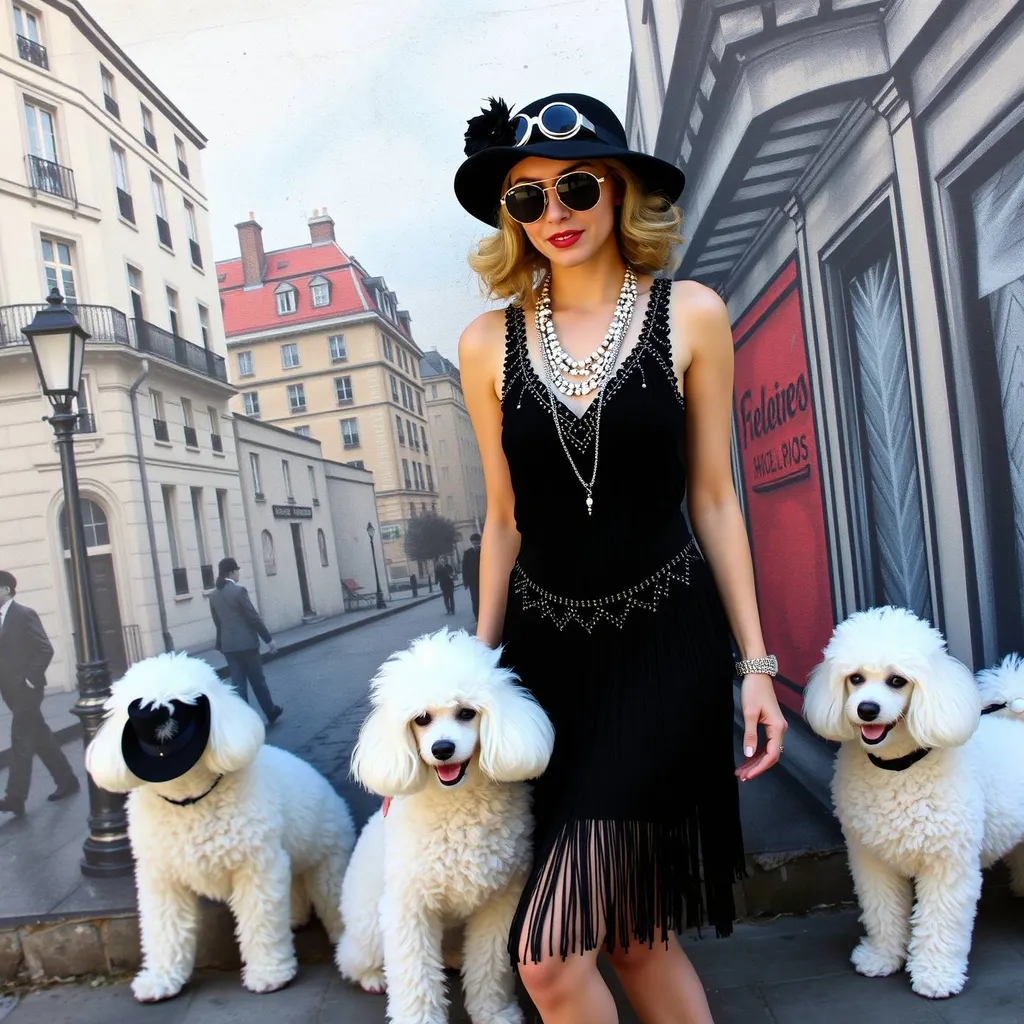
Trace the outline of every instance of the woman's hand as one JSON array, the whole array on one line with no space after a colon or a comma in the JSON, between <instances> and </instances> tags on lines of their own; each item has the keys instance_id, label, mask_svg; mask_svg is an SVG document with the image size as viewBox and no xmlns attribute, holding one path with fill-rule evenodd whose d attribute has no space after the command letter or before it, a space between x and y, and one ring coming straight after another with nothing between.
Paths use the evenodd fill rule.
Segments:
<instances>
[{"instance_id":1,"label":"woman's hand","mask_svg":"<svg viewBox=\"0 0 1024 1024\"><path fill-rule=\"evenodd\" d=\"M745 762L734 772L740 780L745 782L759 775L777 763L782 752L783 740L788 724L776 697L772 678L762 674L752 674L744 677L741 687L741 705L745 726L743 743ZM758 725L763 726L766 734L765 746L758 746Z\"/></svg>"}]
</instances>

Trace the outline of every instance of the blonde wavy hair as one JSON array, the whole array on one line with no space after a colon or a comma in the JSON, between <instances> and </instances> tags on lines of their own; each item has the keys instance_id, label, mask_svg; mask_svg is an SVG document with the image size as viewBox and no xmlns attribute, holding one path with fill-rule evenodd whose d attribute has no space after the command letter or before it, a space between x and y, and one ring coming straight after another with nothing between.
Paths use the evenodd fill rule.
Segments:
<instances>
[{"instance_id":1,"label":"blonde wavy hair","mask_svg":"<svg viewBox=\"0 0 1024 1024\"><path fill-rule=\"evenodd\" d=\"M682 220L681 212L661 195L646 192L637 176L618 160L603 161L622 187L622 202L616 213L615 228L619 249L625 262L638 273L655 273L672 269L677 262L677 247L684 240L679 231ZM491 299L508 300L521 307L534 299L541 282L549 269L549 261L533 247L522 226L510 217L502 204L499 208L499 230L480 242L469 257L469 265L480 277L482 290ZM503 191L508 187L511 171L503 186Z\"/></svg>"}]
</instances>

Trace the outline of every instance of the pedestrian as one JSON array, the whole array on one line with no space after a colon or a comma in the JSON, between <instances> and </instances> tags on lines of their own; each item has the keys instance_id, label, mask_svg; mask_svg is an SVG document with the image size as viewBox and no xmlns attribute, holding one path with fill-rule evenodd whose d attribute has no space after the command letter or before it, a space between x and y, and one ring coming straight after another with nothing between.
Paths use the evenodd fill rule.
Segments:
<instances>
[{"instance_id":1,"label":"pedestrian","mask_svg":"<svg viewBox=\"0 0 1024 1024\"><path fill-rule=\"evenodd\" d=\"M470 537L471 547L464 552L462 559L462 573L463 583L470 593L474 620L474 624L478 621L479 607L479 563L481 543L481 534L473 533Z\"/></svg>"},{"instance_id":2,"label":"pedestrian","mask_svg":"<svg viewBox=\"0 0 1024 1024\"><path fill-rule=\"evenodd\" d=\"M228 665L232 683L243 698L248 701L248 684L250 684L269 725L273 725L283 713L283 708L274 703L265 678L259 644L261 638L267 643L270 653L275 653L277 648L272 636L251 601L246 588L239 583L240 568L234 558L226 557L219 562L215 590L210 596L210 608L216 629L216 648L223 654Z\"/></svg>"},{"instance_id":3,"label":"pedestrian","mask_svg":"<svg viewBox=\"0 0 1024 1024\"><path fill-rule=\"evenodd\" d=\"M33 757L38 756L53 778L56 788L47 798L51 801L58 801L79 792L81 785L44 716L42 709L47 669L53 657L53 648L36 611L16 601L17 579L9 572L0 570L0 695L12 713L10 765L5 796L0 802L0 811L23 817L30 787Z\"/></svg>"},{"instance_id":4,"label":"pedestrian","mask_svg":"<svg viewBox=\"0 0 1024 1024\"><path fill-rule=\"evenodd\" d=\"M455 588L454 575L454 570L449 563L447 556L442 556L435 568L435 576L443 596L446 614L455 614L454 592Z\"/></svg>"},{"instance_id":5,"label":"pedestrian","mask_svg":"<svg viewBox=\"0 0 1024 1024\"><path fill-rule=\"evenodd\" d=\"M482 241L470 260L490 296L508 303L475 319L460 336L459 359L465 398L482 455L487 495L477 636L495 647L547 711L555 727L554 755L545 774L534 783L534 864L510 928L509 954L544 1024L572 1021L605 1024L618 1020L614 999L596 964L603 949L640 1019L712 1022L704 988L674 935L705 920L726 936L734 923L733 883L745 873L737 782L753 779L778 761L786 724L774 690L775 661L764 648L746 529L733 483L731 459L733 344L728 309L715 291L695 281L672 281L670 259L677 246L683 173L673 164L629 149L621 123L606 105L582 94L559 94L529 103L513 116L499 99L470 121L454 191L465 210L497 231ZM733 762L733 680L739 678L745 727L742 764Z\"/></svg>"}]
</instances>

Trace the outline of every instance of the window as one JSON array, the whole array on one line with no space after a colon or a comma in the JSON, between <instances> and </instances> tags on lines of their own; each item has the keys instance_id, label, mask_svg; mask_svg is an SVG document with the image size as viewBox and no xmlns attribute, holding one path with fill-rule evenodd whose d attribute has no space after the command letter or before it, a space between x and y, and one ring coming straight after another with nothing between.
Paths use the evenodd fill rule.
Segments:
<instances>
[{"instance_id":1,"label":"window","mask_svg":"<svg viewBox=\"0 0 1024 1024\"><path fill-rule=\"evenodd\" d=\"M254 374L252 352L246 351L237 353L237 360L238 372L240 376L250 376Z\"/></svg>"},{"instance_id":2,"label":"window","mask_svg":"<svg viewBox=\"0 0 1024 1024\"><path fill-rule=\"evenodd\" d=\"M321 276L317 276L310 281L311 300L313 307L323 307L330 305L330 282L325 278Z\"/></svg>"},{"instance_id":3,"label":"window","mask_svg":"<svg viewBox=\"0 0 1024 1024\"><path fill-rule=\"evenodd\" d=\"M177 519L176 514L176 487L167 485L161 485L171 564L174 583L175 594L180 596L187 595L189 591L187 573L181 562Z\"/></svg>"},{"instance_id":4,"label":"window","mask_svg":"<svg viewBox=\"0 0 1024 1024\"><path fill-rule=\"evenodd\" d=\"M417 391L415 392L417 411L420 416L424 415L423 407L422 396L421 392Z\"/></svg>"},{"instance_id":5,"label":"window","mask_svg":"<svg viewBox=\"0 0 1024 1024\"><path fill-rule=\"evenodd\" d=\"M275 290L277 309L278 315L284 315L296 312L297 308L297 289L293 286L284 282Z\"/></svg>"},{"instance_id":6,"label":"window","mask_svg":"<svg viewBox=\"0 0 1024 1024\"><path fill-rule=\"evenodd\" d=\"M209 350L209 336L210 332L209 317L209 309L201 303L197 303L197 308L203 347Z\"/></svg>"},{"instance_id":7,"label":"window","mask_svg":"<svg viewBox=\"0 0 1024 1024\"><path fill-rule=\"evenodd\" d=\"M152 113L145 105L140 105L144 139L147 146L155 152L159 151L156 138Z\"/></svg>"},{"instance_id":8,"label":"window","mask_svg":"<svg viewBox=\"0 0 1024 1024\"><path fill-rule=\"evenodd\" d=\"M428 463L425 467L426 471L427 491L433 491L434 487L432 469Z\"/></svg>"},{"instance_id":9,"label":"window","mask_svg":"<svg viewBox=\"0 0 1024 1024\"><path fill-rule=\"evenodd\" d=\"M353 390L350 376L336 377L334 382L337 402L339 405L348 404L353 402Z\"/></svg>"},{"instance_id":10,"label":"window","mask_svg":"<svg viewBox=\"0 0 1024 1024\"><path fill-rule=\"evenodd\" d=\"M333 362L347 361L347 353L344 335L333 335L328 338L329 359Z\"/></svg>"},{"instance_id":11,"label":"window","mask_svg":"<svg viewBox=\"0 0 1024 1024\"><path fill-rule=\"evenodd\" d=\"M215 451L222 451L219 411L214 407L208 407L207 411L209 420L212 446Z\"/></svg>"},{"instance_id":12,"label":"window","mask_svg":"<svg viewBox=\"0 0 1024 1024\"><path fill-rule=\"evenodd\" d=\"M407 490L412 490L412 482L410 474L408 459L402 459L402 464L405 488Z\"/></svg>"},{"instance_id":13,"label":"window","mask_svg":"<svg viewBox=\"0 0 1024 1024\"><path fill-rule=\"evenodd\" d=\"M265 574L268 576L276 575L276 558L273 538L271 534L268 530L263 530L261 534L261 542Z\"/></svg>"},{"instance_id":14,"label":"window","mask_svg":"<svg viewBox=\"0 0 1024 1024\"><path fill-rule=\"evenodd\" d=\"M191 401L187 398L181 397L181 403L183 422L183 428L186 447L191 448L198 448L197 432L195 426L193 410Z\"/></svg>"},{"instance_id":15,"label":"window","mask_svg":"<svg viewBox=\"0 0 1024 1024\"><path fill-rule=\"evenodd\" d=\"M306 402L303 383L287 385L287 394L289 406L289 410L292 414L305 411L306 407Z\"/></svg>"},{"instance_id":16,"label":"window","mask_svg":"<svg viewBox=\"0 0 1024 1024\"><path fill-rule=\"evenodd\" d=\"M68 168L59 165L55 119L55 112L26 99L24 106L29 145L29 158L30 184L33 189L74 201L76 197L73 174Z\"/></svg>"},{"instance_id":17,"label":"window","mask_svg":"<svg viewBox=\"0 0 1024 1024\"><path fill-rule=\"evenodd\" d=\"M35 13L15 3L13 8L19 58L48 70L48 59L46 49L41 43L38 18Z\"/></svg>"},{"instance_id":18,"label":"window","mask_svg":"<svg viewBox=\"0 0 1024 1024\"><path fill-rule=\"evenodd\" d=\"M191 261L194 266L201 269L203 266L202 253L199 241L194 207L188 200L183 201L186 218L187 231L189 240Z\"/></svg>"},{"instance_id":19,"label":"window","mask_svg":"<svg viewBox=\"0 0 1024 1024\"><path fill-rule=\"evenodd\" d=\"M132 314L136 322L144 321L143 284L141 271L130 265L126 264L130 301L132 309Z\"/></svg>"},{"instance_id":20,"label":"window","mask_svg":"<svg viewBox=\"0 0 1024 1024\"><path fill-rule=\"evenodd\" d=\"M431 399L438 399L438 394L437 385L431 385Z\"/></svg>"},{"instance_id":21,"label":"window","mask_svg":"<svg viewBox=\"0 0 1024 1024\"><path fill-rule=\"evenodd\" d=\"M68 303L75 303L77 299L71 244L46 236L41 236L41 245L47 292L57 288Z\"/></svg>"},{"instance_id":22,"label":"window","mask_svg":"<svg viewBox=\"0 0 1024 1024\"><path fill-rule=\"evenodd\" d=\"M216 491L218 514L218 518L220 530L222 547L221 549L223 557L227 557L231 547L230 542L228 519L228 492L224 489L217 489Z\"/></svg>"},{"instance_id":23,"label":"window","mask_svg":"<svg viewBox=\"0 0 1024 1024\"><path fill-rule=\"evenodd\" d=\"M329 565L328 551L326 536L322 528L317 530L317 538L321 564L324 568Z\"/></svg>"},{"instance_id":24,"label":"window","mask_svg":"<svg viewBox=\"0 0 1024 1024\"><path fill-rule=\"evenodd\" d=\"M281 361L283 369L294 368L300 366L298 347L297 343L289 343L281 346Z\"/></svg>"},{"instance_id":25,"label":"window","mask_svg":"<svg viewBox=\"0 0 1024 1024\"><path fill-rule=\"evenodd\" d=\"M410 445L417 450L419 450L419 439L416 425L411 421L407 422Z\"/></svg>"},{"instance_id":26,"label":"window","mask_svg":"<svg viewBox=\"0 0 1024 1024\"><path fill-rule=\"evenodd\" d=\"M151 174L151 185L157 225L157 231L160 243L168 248L172 248L172 241L169 223L167 219L167 213L163 183L155 174Z\"/></svg>"},{"instance_id":27,"label":"window","mask_svg":"<svg viewBox=\"0 0 1024 1024\"><path fill-rule=\"evenodd\" d=\"M406 352L403 348L398 347L399 364L402 369L407 372L408 368Z\"/></svg>"},{"instance_id":28,"label":"window","mask_svg":"<svg viewBox=\"0 0 1024 1024\"><path fill-rule=\"evenodd\" d=\"M192 487L190 489L192 512L196 535L197 549L200 565L202 586L204 590L213 589L215 583L212 565L207 553L203 507L203 493L202 488Z\"/></svg>"},{"instance_id":29,"label":"window","mask_svg":"<svg viewBox=\"0 0 1024 1024\"><path fill-rule=\"evenodd\" d=\"M116 98L116 90L114 78L112 74L106 67L101 65L101 81L104 100L104 105L107 111L116 118L120 119L120 114L119 105Z\"/></svg>"},{"instance_id":30,"label":"window","mask_svg":"<svg viewBox=\"0 0 1024 1024\"><path fill-rule=\"evenodd\" d=\"M359 469L361 470L365 468L363 460L354 460L346 463L349 467Z\"/></svg>"},{"instance_id":31,"label":"window","mask_svg":"<svg viewBox=\"0 0 1024 1024\"><path fill-rule=\"evenodd\" d=\"M118 202L119 215L125 220L133 224L135 223L134 205L129 186L125 151L112 141L111 146L116 194Z\"/></svg>"},{"instance_id":32,"label":"window","mask_svg":"<svg viewBox=\"0 0 1024 1024\"><path fill-rule=\"evenodd\" d=\"M290 471L290 466L288 460L282 460L282 472L286 495L289 500L293 500L294 496Z\"/></svg>"},{"instance_id":33,"label":"window","mask_svg":"<svg viewBox=\"0 0 1024 1024\"><path fill-rule=\"evenodd\" d=\"M399 396L398 385L395 377L393 374L389 374L389 378L392 400L396 403L400 401Z\"/></svg>"},{"instance_id":34,"label":"window","mask_svg":"<svg viewBox=\"0 0 1024 1024\"><path fill-rule=\"evenodd\" d=\"M404 422L401 416L396 414L395 421L396 419L397 433L400 445L405 446L406 444L406 440L404 428Z\"/></svg>"},{"instance_id":35,"label":"window","mask_svg":"<svg viewBox=\"0 0 1024 1024\"><path fill-rule=\"evenodd\" d=\"M424 455L429 454L429 451L425 427L421 425L420 429L422 441L422 447Z\"/></svg>"},{"instance_id":36,"label":"window","mask_svg":"<svg viewBox=\"0 0 1024 1024\"><path fill-rule=\"evenodd\" d=\"M184 143L178 136L174 136L174 140L177 162L179 171L185 179L189 179L189 173L186 151Z\"/></svg>"},{"instance_id":37,"label":"window","mask_svg":"<svg viewBox=\"0 0 1024 1024\"><path fill-rule=\"evenodd\" d=\"M245 415L253 417L260 417L260 411L259 395L257 391L243 393L243 403Z\"/></svg>"},{"instance_id":38,"label":"window","mask_svg":"<svg viewBox=\"0 0 1024 1024\"><path fill-rule=\"evenodd\" d=\"M77 416L75 427L75 433L96 433L96 428L95 418L91 412L92 403L89 396L91 387L89 375L82 375L79 392L72 401L72 410Z\"/></svg>"},{"instance_id":39,"label":"window","mask_svg":"<svg viewBox=\"0 0 1024 1024\"><path fill-rule=\"evenodd\" d=\"M254 496L259 499L264 498L262 486L260 464L260 457L258 453L251 452L249 456L250 466L252 477Z\"/></svg>"},{"instance_id":40,"label":"window","mask_svg":"<svg viewBox=\"0 0 1024 1024\"><path fill-rule=\"evenodd\" d=\"M307 468L311 497L314 504L318 504L319 500L318 496L315 471L313 465L308 465Z\"/></svg>"},{"instance_id":41,"label":"window","mask_svg":"<svg viewBox=\"0 0 1024 1024\"><path fill-rule=\"evenodd\" d=\"M178 301L179 303L178 293L173 289L167 286L166 293L170 331L176 336L181 336L179 320Z\"/></svg>"},{"instance_id":42,"label":"window","mask_svg":"<svg viewBox=\"0 0 1024 1024\"><path fill-rule=\"evenodd\" d=\"M340 425L344 449L360 448L360 439L358 429L358 422L355 418L340 420Z\"/></svg>"},{"instance_id":43,"label":"window","mask_svg":"<svg viewBox=\"0 0 1024 1024\"><path fill-rule=\"evenodd\" d=\"M394 361L393 348L391 340L387 336L382 336L382 342L384 355L387 360Z\"/></svg>"},{"instance_id":44,"label":"window","mask_svg":"<svg viewBox=\"0 0 1024 1024\"><path fill-rule=\"evenodd\" d=\"M311 437L311 429L309 425L301 425L293 427L293 432L304 437Z\"/></svg>"},{"instance_id":45,"label":"window","mask_svg":"<svg viewBox=\"0 0 1024 1024\"><path fill-rule=\"evenodd\" d=\"M162 392L150 388L154 434L155 440L161 442L169 442L169 435Z\"/></svg>"}]
</instances>

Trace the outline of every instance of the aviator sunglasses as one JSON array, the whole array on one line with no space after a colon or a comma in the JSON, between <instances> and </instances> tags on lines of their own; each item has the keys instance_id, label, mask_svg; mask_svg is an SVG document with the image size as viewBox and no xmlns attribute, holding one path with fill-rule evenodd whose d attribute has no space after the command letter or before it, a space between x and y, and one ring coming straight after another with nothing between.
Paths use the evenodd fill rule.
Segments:
<instances>
[{"instance_id":1,"label":"aviator sunglasses","mask_svg":"<svg viewBox=\"0 0 1024 1024\"><path fill-rule=\"evenodd\" d=\"M521 224L530 224L539 220L544 214L548 204L547 192L554 190L560 203L570 211L585 212L595 207L601 198L601 185L605 179L590 172L581 170L568 172L558 177L553 184L546 187L537 182L517 184L508 189L501 201L509 216Z\"/></svg>"}]
</instances>

